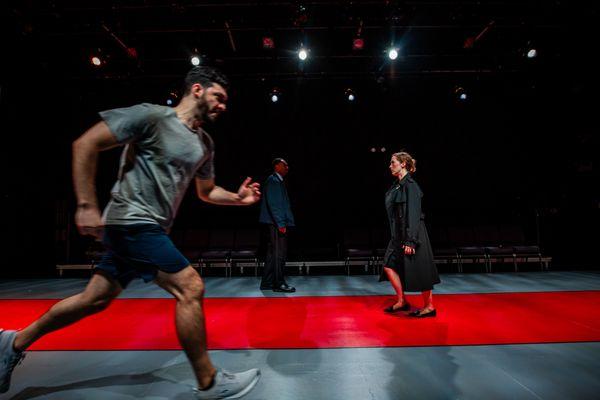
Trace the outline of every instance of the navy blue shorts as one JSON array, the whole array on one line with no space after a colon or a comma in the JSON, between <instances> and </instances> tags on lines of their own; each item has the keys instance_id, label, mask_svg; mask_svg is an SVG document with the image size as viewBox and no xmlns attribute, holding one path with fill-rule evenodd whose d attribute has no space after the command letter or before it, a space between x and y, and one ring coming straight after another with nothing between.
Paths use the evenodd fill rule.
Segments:
<instances>
[{"instance_id":1,"label":"navy blue shorts","mask_svg":"<svg viewBox=\"0 0 600 400\"><path fill-rule=\"evenodd\" d=\"M95 272L102 271L118 281L124 289L135 278L142 278L147 282L155 280L158 270L169 273L177 273L191 264L176 248L166 233L158 224L136 224L134 225L107 225L104 229L103 244L107 249L100 262L95 268Z\"/></svg>"}]
</instances>

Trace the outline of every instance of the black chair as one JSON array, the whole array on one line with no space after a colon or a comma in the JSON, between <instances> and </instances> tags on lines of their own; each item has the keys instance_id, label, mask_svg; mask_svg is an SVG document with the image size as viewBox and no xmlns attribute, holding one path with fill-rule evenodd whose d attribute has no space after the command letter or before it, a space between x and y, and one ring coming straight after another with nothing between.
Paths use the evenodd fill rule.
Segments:
<instances>
[{"instance_id":1,"label":"black chair","mask_svg":"<svg viewBox=\"0 0 600 400\"><path fill-rule=\"evenodd\" d=\"M208 247L209 231L204 229L188 229L180 233L176 233L174 238L180 243L179 248L183 255L193 264L198 264L202 251Z\"/></svg>"},{"instance_id":2,"label":"black chair","mask_svg":"<svg viewBox=\"0 0 600 400\"><path fill-rule=\"evenodd\" d=\"M484 248L476 245L477 241L476 240L474 231L472 227L450 227L448 230L449 241L456 245L458 260L458 271L463 273L463 265L466 263L478 264L479 263L484 265L487 272L488 268L486 256Z\"/></svg>"},{"instance_id":3,"label":"black chair","mask_svg":"<svg viewBox=\"0 0 600 400\"><path fill-rule=\"evenodd\" d=\"M373 250L371 244L369 231L365 229L352 229L343 231L342 248L342 253L344 260L346 272L349 276L350 270L350 266L358 264L363 265L366 273L373 262Z\"/></svg>"},{"instance_id":4,"label":"black chair","mask_svg":"<svg viewBox=\"0 0 600 400\"><path fill-rule=\"evenodd\" d=\"M234 231L221 229L222 230L212 230L209 235L208 248L200 254L200 261L199 261L201 272L204 267L224 267L226 271L226 276L231 276L231 264L230 260L231 252L234 246Z\"/></svg>"},{"instance_id":5,"label":"black chair","mask_svg":"<svg viewBox=\"0 0 600 400\"><path fill-rule=\"evenodd\" d=\"M431 230L431 240L435 264L456 264L458 268L458 255L456 247L452 245L452 243L449 238L447 230L443 227L433 227Z\"/></svg>"},{"instance_id":6,"label":"black chair","mask_svg":"<svg viewBox=\"0 0 600 400\"><path fill-rule=\"evenodd\" d=\"M521 245L517 246L513 246L514 263L515 271L518 271L518 262L524 262L526 263L531 262L539 262L541 269L543 270L545 269L545 265L543 261L543 258L540 247L536 245Z\"/></svg>"},{"instance_id":7,"label":"black chair","mask_svg":"<svg viewBox=\"0 0 600 400\"><path fill-rule=\"evenodd\" d=\"M389 232L384 229L372 229L371 232L371 243L373 250L373 258L372 265L373 263L374 272L381 274L383 266L383 260L389 239Z\"/></svg>"},{"instance_id":8,"label":"black chair","mask_svg":"<svg viewBox=\"0 0 600 400\"><path fill-rule=\"evenodd\" d=\"M485 250L487 255L489 267L491 271L492 264L497 263L504 263L509 262L514 263L514 251L513 246L507 246L500 245L496 246L485 246Z\"/></svg>"},{"instance_id":9,"label":"black chair","mask_svg":"<svg viewBox=\"0 0 600 400\"><path fill-rule=\"evenodd\" d=\"M458 260L458 266L459 272L463 272L463 264L469 262L475 264L483 264L486 272L491 272L487 259L487 254L484 248L479 246L461 246L457 248Z\"/></svg>"},{"instance_id":10,"label":"black chair","mask_svg":"<svg viewBox=\"0 0 600 400\"><path fill-rule=\"evenodd\" d=\"M234 246L230 256L232 267L239 266L240 270L240 273L243 273L244 264L247 263L254 265L254 273L256 277L257 275L259 260L260 232L255 229L244 229L235 231Z\"/></svg>"}]
</instances>

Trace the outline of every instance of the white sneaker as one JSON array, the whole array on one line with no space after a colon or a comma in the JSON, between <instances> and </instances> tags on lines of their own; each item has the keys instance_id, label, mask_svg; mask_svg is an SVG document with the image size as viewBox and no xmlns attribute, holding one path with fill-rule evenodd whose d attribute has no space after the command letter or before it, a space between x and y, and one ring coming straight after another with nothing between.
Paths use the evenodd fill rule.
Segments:
<instances>
[{"instance_id":1,"label":"white sneaker","mask_svg":"<svg viewBox=\"0 0 600 400\"><path fill-rule=\"evenodd\" d=\"M15 352L13 346L16 335L16 331L9 331L0 329L0 393L4 393L9 390L12 371L22 360L25 356L24 352Z\"/></svg>"},{"instance_id":2,"label":"white sneaker","mask_svg":"<svg viewBox=\"0 0 600 400\"><path fill-rule=\"evenodd\" d=\"M254 369L238 373L232 373L219 369L216 373L213 385L210 389L206 390L194 389L194 392L197 399L206 400L229 399L236 399L245 395L253 389L260 377L260 370Z\"/></svg>"}]
</instances>

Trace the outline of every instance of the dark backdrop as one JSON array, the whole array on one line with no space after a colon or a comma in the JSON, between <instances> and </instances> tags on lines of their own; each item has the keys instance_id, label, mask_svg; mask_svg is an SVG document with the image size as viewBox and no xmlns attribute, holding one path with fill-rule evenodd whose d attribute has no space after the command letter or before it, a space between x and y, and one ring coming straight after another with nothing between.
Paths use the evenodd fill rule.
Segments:
<instances>
[{"instance_id":1,"label":"dark backdrop","mask_svg":"<svg viewBox=\"0 0 600 400\"><path fill-rule=\"evenodd\" d=\"M418 160L416 178L425 193L424 206L430 228L512 223L523 227L529 241L535 243L538 229L543 250L554 257L556 266L596 266L593 256L597 240L598 212L597 129L597 65L589 60L590 28L565 22L568 34L553 45L554 58L536 61L536 66L521 65L514 70L461 74L390 73L392 67L381 62L382 75L349 77L302 75L287 80L249 79L236 65L221 61L218 65L233 76L228 113L220 122L207 128L216 141L217 183L232 190L248 175L263 180L269 172L271 158L284 157L290 162L289 191L298 224L296 235L315 245L335 243L343 229L385 227L383 195L392 181L387 168L392 152L405 149ZM59 56L37 57L41 38L26 34L9 23L5 37L0 98L2 113L2 275L30 276L52 274L56 263L80 261L89 242L66 228L72 224L74 205L70 174L70 143L97 119L100 110L145 102L165 103L165 93L178 86L189 65L185 60L174 62L165 76L140 72L124 76L78 76ZM208 206L196 200L191 189L181 208L175 228L249 228L257 226L258 207L245 208ZM98 171L98 195L104 205L116 174L119 149L102 154ZM282 91L281 101L273 104L267 95L274 82ZM468 101L459 102L452 91L458 83L468 91ZM344 100L343 89L351 86L358 96L354 104ZM67 234L72 238L69 254L61 243Z\"/></svg>"}]
</instances>

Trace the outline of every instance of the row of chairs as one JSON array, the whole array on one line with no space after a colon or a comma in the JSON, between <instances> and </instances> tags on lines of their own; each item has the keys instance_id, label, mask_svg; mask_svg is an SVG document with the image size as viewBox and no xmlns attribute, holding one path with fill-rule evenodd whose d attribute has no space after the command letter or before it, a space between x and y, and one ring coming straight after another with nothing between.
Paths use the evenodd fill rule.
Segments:
<instances>
[{"instance_id":1,"label":"row of chairs","mask_svg":"<svg viewBox=\"0 0 600 400\"><path fill-rule=\"evenodd\" d=\"M543 255L539 245L526 244L524 233L520 227L513 225L485 225L487 226L463 227L442 227L434 228L431 232L431 238L435 262L439 264L455 264L459 273L463 271L464 264L480 264L484 266L486 272L492 272L492 265L501 263L506 264L512 264L514 270L518 272L519 264L526 263L539 263L541 269L547 270L551 261L551 257ZM351 230L344 232L344 256L346 260L369 260L374 265L380 268L385 250L380 241L381 235L380 231Z\"/></svg>"},{"instance_id":2,"label":"row of chairs","mask_svg":"<svg viewBox=\"0 0 600 400\"><path fill-rule=\"evenodd\" d=\"M172 231L171 238L186 257L193 263L197 263L201 272L207 267L225 267L226 275L231 276L233 267L239 267L241 272L248 266L254 267L254 272L256 276L259 265L260 231L256 229L240 229L236 230L220 229L211 230L193 229L182 231Z\"/></svg>"},{"instance_id":3,"label":"row of chairs","mask_svg":"<svg viewBox=\"0 0 600 400\"><path fill-rule=\"evenodd\" d=\"M516 272L521 263L538 263L542 269L548 269L551 258L543 255L538 245L525 245L524 236L518 227L510 226L488 226L469 228L435 228L430 232L436 263L455 266L458 272L463 272L464 264L483 265L486 272L492 272L492 265L501 263L511 264ZM245 267L252 267L256 275L265 252L261 250L261 238L259 229L186 229L171 231L171 237L177 246L188 259L202 270L207 267L225 267L226 275L231 276L233 268L239 268L242 273ZM364 266L365 270L372 268L374 273L381 270L387 237L387 232L382 229L349 229L342 232L335 245L318 247L307 243L309 236L299 233L292 243L296 249L292 247L287 265L309 272L311 267L343 267L348 275L352 266ZM100 251L89 257L94 262Z\"/></svg>"}]
</instances>

